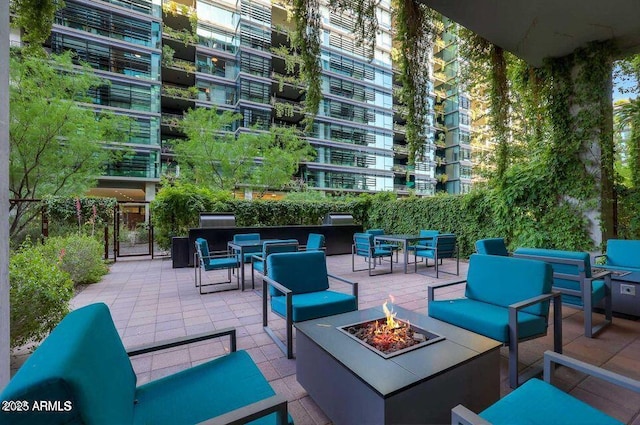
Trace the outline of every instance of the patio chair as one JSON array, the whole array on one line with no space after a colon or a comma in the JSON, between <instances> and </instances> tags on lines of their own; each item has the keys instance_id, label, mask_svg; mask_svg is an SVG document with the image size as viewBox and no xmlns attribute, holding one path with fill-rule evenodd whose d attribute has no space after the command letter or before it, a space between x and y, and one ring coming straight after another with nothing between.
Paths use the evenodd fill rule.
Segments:
<instances>
[{"instance_id":1,"label":"patio chair","mask_svg":"<svg viewBox=\"0 0 640 425\"><path fill-rule=\"evenodd\" d=\"M289 359L293 358L293 323L358 310L358 283L327 273L325 253L321 251L303 251L289 253L277 253L267 256L267 274L264 278L263 293L263 325L264 329ZM273 332L268 325L268 300L269 296L271 311L286 320L286 346ZM329 277L348 284L352 286L352 295L329 290Z\"/></svg>"},{"instance_id":2,"label":"patio chair","mask_svg":"<svg viewBox=\"0 0 640 425\"><path fill-rule=\"evenodd\" d=\"M417 272L418 257L423 257L426 261L426 266L429 268L428 259L434 259L436 278L439 278L440 266L445 258L456 258L456 275L459 275L459 250L457 243L456 236L453 234L440 234L434 237L433 244L432 246L427 246L423 249L416 249L414 252L414 271ZM447 272L443 270L444 273L452 274L454 273Z\"/></svg>"},{"instance_id":3,"label":"patio chair","mask_svg":"<svg viewBox=\"0 0 640 425\"><path fill-rule=\"evenodd\" d=\"M310 251L315 251L326 250L325 241L325 236L321 234L313 233L309 233L306 245L303 247L301 247L301 250Z\"/></svg>"},{"instance_id":4,"label":"patio chair","mask_svg":"<svg viewBox=\"0 0 640 425\"><path fill-rule=\"evenodd\" d=\"M249 233L245 234L237 234L233 235L233 242L252 241L260 241L261 237L259 233ZM253 254L261 252L261 247L247 247L243 249L244 254L243 263L250 263Z\"/></svg>"},{"instance_id":5,"label":"patio chair","mask_svg":"<svg viewBox=\"0 0 640 425\"><path fill-rule=\"evenodd\" d=\"M583 310L584 318L584 335L589 338L594 337L612 323L612 306L611 271L604 271L593 275L591 269L590 255L586 252L565 251L559 250L531 248L519 248L514 251L514 257L538 260L549 263L553 269L553 289L562 294L561 300L563 304ZM603 321L598 325L593 325L593 310L601 302L603 303L605 316Z\"/></svg>"},{"instance_id":6,"label":"patio chair","mask_svg":"<svg viewBox=\"0 0 640 425\"><path fill-rule=\"evenodd\" d=\"M490 255L509 256L509 254L505 242L504 238L487 238L476 241L475 245L476 251L479 254Z\"/></svg>"},{"instance_id":7,"label":"patio chair","mask_svg":"<svg viewBox=\"0 0 640 425\"><path fill-rule=\"evenodd\" d=\"M425 237L426 239L419 240L413 245L408 246L407 249L410 253L417 250L423 250L428 247L432 247L435 240L435 237L439 234L439 230L419 230L419 237Z\"/></svg>"},{"instance_id":8,"label":"patio chair","mask_svg":"<svg viewBox=\"0 0 640 425\"><path fill-rule=\"evenodd\" d=\"M251 271L252 289L255 289L255 271L257 271L264 276L266 273L266 264L265 260L270 254L281 252L296 252L299 248L297 239L290 239L286 240L282 240L264 241L261 255L254 254L251 259Z\"/></svg>"},{"instance_id":9,"label":"patio chair","mask_svg":"<svg viewBox=\"0 0 640 425\"><path fill-rule=\"evenodd\" d=\"M352 246L352 272L367 270L363 269L355 270L355 256L364 257L368 264L368 270L369 276L373 276L372 271L372 259L373 261L373 270L376 266L376 258L390 257L390 272L378 273L379 274L393 273L393 259L392 261L393 251L381 248L375 245L374 240L374 235L367 233L354 233L354 242Z\"/></svg>"},{"instance_id":10,"label":"patio chair","mask_svg":"<svg viewBox=\"0 0 640 425\"><path fill-rule=\"evenodd\" d=\"M578 372L619 387L640 393L640 381L635 380L552 351L545 351L544 356L544 381L537 379L531 379L483 411L477 414L461 405L456 406L452 411L452 424L457 425L523 424L538 425L559 424L572 425L623 425L619 421L559 389L553 385L554 373L557 365L561 365Z\"/></svg>"},{"instance_id":11,"label":"patio chair","mask_svg":"<svg viewBox=\"0 0 640 425\"><path fill-rule=\"evenodd\" d=\"M209 251L207 239L197 238L195 244L194 262L195 282L195 287L199 289L200 294L205 294L224 290L239 289L239 274L236 272L236 277L237 283L236 287L230 287L224 284L229 284L232 280L231 276L232 272L239 268L241 265L237 256L226 251L219 251L215 252ZM202 282L202 270L208 271L215 270L224 270L226 268L228 272L228 281L204 284ZM217 286L216 290L207 292L203 292L204 286Z\"/></svg>"},{"instance_id":12,"label":"patio chair","mask_svg":"<svg viewBox=\"0 0 640 425\"><path fill-rule=\"evenodd\" d=\"M390 250L396 253L396 263L398 263L398 251L400 250L400 246L394 243L377 243L378 247L385 250ZM383 229L369 229L364 232L366 233L374 235L374 241L376 236L381 236L386 234ZM381 260L380 263L381 265Z\"/></svg>"},{"instance_id":13,"label":"patio chair","mask_svg":"<svg viewBox=\"0 0 640 425\"><path fill-rule=\"evenodd\" d=\"M230 328L157 342L126 351L107 306L103 303L97 303L72 311L60 322L22 366L2 392L1 400L29 403L29 410L8 412L0 408L0 423L23 424L194 424L214 419L215 423L245 423L259 418L261 423L284 425L292 419L287 415L287 398L277 395L247 352L236 349L236 330ZM229 336L227 354L137 386L135 373L129 357L146 354ZM55 410L44 411L33 408L35 402Z\"/></svg>"},{"instance_id":14,"label":"patio chair","mask_svg":"<svg viewBox=\"0 0 640 425\"><path fill-rule=\"evenodd\" d=\"M470 257L467 280L437 284L428 287L428 312L429 316L507 344L509 348L509 384L514 389L529 376L520 379L518 375L518 343L527 340L547 335L549 316L549 301L554 298L554 315L553 319L554 337L554 351L562 353L562 321L560 293L552 292L552 267L545 262L508 257L474 254ZM466 283L465 298L439 300L435 300L435 289Z\"/></svg>"}]
</instances>

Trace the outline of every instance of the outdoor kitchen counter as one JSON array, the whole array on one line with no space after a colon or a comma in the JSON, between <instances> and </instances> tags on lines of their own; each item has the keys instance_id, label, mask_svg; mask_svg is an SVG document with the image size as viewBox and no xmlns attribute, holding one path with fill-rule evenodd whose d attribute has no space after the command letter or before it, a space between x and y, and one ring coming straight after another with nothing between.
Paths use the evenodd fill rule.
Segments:
<instances>
[{"instance_id":1,"label":"outdoor kitchen counter","mask_svg":"<svg viewBox=\"0 0 640 425\"><path fill-rule=\"evenodd\" d=\"M500 378L499 363L499 342L411 311L396 306L397 319L408 320L411 324L443 336L444 340L386 359L336 328L384 317L383 309L379 307L347 313L295 324L296 334L297 379L328 417L336 424L449 423L451 408L461 403L475 411L480 411L499 399Z\"/></svg>"}]
</instances>

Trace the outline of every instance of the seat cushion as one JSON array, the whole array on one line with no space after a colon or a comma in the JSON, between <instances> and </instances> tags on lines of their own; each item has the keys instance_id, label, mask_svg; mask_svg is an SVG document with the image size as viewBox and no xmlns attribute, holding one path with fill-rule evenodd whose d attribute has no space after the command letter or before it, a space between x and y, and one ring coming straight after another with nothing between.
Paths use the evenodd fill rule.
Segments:
<instances>
[{"instance_id":1,"label":"seat cushion","mask_svg":"<svg viewBox=\"0 0 640 425\"><path fill-rule=\"evenodd\" d=\"M372 257L381 257L390 256L392 255L392 251L391 249L387 249L381 246L382 247L376 248L375 248L372 254Z\"/></svg>"},{"instance_id":2,"label":"seat cushion","mask_svg":"<svg viewBox=\"0 0 640 425\"><path fill-rule=\"evenodd\" d=\"M34 401L58 401L62 407L69 400L72 404L72 411L53 414L44 412L0 413L0 423L25 424L60 424L83 423L100 424L131 423L133 418L136 377L127 354L112 320L108 307L102 303L97 303L76 310L68 314L26 361L1 394L1 400L27 400L32 405Z\"/></svg>"},{"instance_id":3,"label":"seat cushion","mask_svg":"<svg viewBox=\"0 0 640 425\"><path fill-rule=\"evenodd\" d=\"M238 351L140 386L135 393L136 401L133 424L158 425L189 424L198 423L205 420L275 395L274 391L250 357L245 351ZM275 413L250 423L253 424L275 424ZM291 417L288 422L292 423Z\"/></svg>"},{"instance_id":4,"label":"seat cushion","mask_svg":"<svg viewBox=\"0 0 640 425\"><path fill-rule=\"evenodd\" d=\"M457 299L454 300L430 301L428 307L429 316L505 343L509 342L508 309L504 307L468 299ZM520 339L546 333L547 323L544 317L539 316L520 311L518 315L518 327Z\"/></svg>"},{"instance_id":5,"label":"seat cushion","mask_svg":"<svg viewBox=\"0 0 640 425\"><path fill-rule=\"evenodd\" d=\"M236 257L223 257L225 258L220 258L204 259L204 266L205 270L213 270L234 268L238 267L238 261Z\"/></svg>"},{"instance_id":6,"label":"seat cushion","mask_svg":"<svg viewBox=\"0 0 640 425\"><path fill-rule=\"evenodd\" d=\"M435 250L431 249L417 249L415 253L415 256L420 257L424 257L434 259L435 257Z\"/></svg>"},{"instance_id":7,"label":"seat cushion","mask_svg":"<svg viewBox=\"0 0 640 425\"><path fill-rule=\"evenodd\" d=\"M264 273L264 261L254 259L252 263L253 269L261 273Z\"/></svg>"},{"instance_id":8,"label":"seat cushion","mask_svg":"<svg viewBox=\"0 0 640 425\"><path fill-rule=\"evenodd\" d=\"M293 314L292 317L293 322L298 322L357 310L357 304L355 296L327 290L325 291L299 294L292 297ZM273 296L271 299L271 306L273 311L286 318L286 296Z\"/></svg>"},{"instance_id":9,"label":"seat cushion","mask_svg":"<svg viewBox=\"0 0 640 425\"><path fill-rule=\"evenodd\" d=\"M560 390L552 385L535 378L528 381L479 414L484 419L495 425L529 424L534 425L566 425L570 424L583 425L621 425L622 423L598 410Z\"/></svg>"}]
</instances>

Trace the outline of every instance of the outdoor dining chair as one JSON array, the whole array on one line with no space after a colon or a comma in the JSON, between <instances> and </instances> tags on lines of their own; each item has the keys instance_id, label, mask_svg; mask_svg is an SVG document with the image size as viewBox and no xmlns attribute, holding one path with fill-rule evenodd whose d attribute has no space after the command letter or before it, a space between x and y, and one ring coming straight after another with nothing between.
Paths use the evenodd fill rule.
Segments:
<instances>
[{"instance_id":1,"label":"outdoor dining chair","mask_svg":"<svg viewBox=\"0 0 640 425\"><path fill-rule=\"evenodd\" d=\"M381 248L375 245L374 240L374 235L369 233L354 233L354 242L352 246L352 271L362 271L366 269L355 270L355 256L364 257L368 264L368 270L369 276L373 276L372 271L376 266L376 259L385 257L389 257L390 271L388 272L378 274L392 273L393 269L393 251L391 250ZM372 259L373 261L373 268L372 265Z\"/></svg>"},{"instance_id":2,"label":"outdoor dining chair","mask_svg":"<svg viewBox=\"0 0 640 425\"><path fill-rule=\"evenodd\" d=\"M218 291L203 292L203 287L219 285L231 283L231 271L237 269L241 266L237 255L231 254L226 251L213 252L209 250L207 239L197 238L195 244L194 262L195 280L195 285L199 290L200 294L203 294ZM221 270L228 270L228 281L222 282L202 284L202 271ZM236 273L237 287L224 287L218 286L218 290L239 289L239 273Z\"/></svg>"}]
</instances>

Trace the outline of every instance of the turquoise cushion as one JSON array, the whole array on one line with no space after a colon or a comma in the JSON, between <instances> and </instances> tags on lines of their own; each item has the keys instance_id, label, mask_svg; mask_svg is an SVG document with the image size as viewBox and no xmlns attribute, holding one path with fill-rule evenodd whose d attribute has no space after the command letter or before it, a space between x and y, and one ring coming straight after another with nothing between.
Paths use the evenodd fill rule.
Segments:
<instances>
[{"instance_id":1,"label":"turquoise cushion","mask_svg":"<svg viewBox=\"0 0 640 425\"><path fill-rule=\"evenodd\" d=\"M640 268L640 240L632 240L610 239L607 242L606 259L607 257L607 265L623 267Z\"/></svg>"},{"instance_id":2,"label":"turquoise cushion","mask_svg":"<svg viewBox=\"0 0 640 425\"><path fill-rule=\"evenodd\" d=\"M493 255L507 256L509 255L503 238L488 238L486 239L478 240L475 245L476 247L476 251L478 254Z\"/></svg>"},{"instance_id":3,"label":"turquoise cushion","mask_svg":"<svg viewBox=\"0 0 640 425\"><path fill-rule=\"evenodd\" d=\"M415 253L415 256L420 257L425 257L433 259L435 258L435 250L431 249L417 249Z\"/></svg>"},{"instance_id":4,"label":"turquoise cushion","mask_svg":"<svg viewBox=\"0 0 640 425\"><path fill-rule=\"evenodd\" d=\"M204 259L204 266L205 270L214 270L223 269L236 268L239 266L237 257L224 257L222 258Z\"/></svg>"},{"instance_id":5,"label":"turquoise cushion","mask_svg":"<svg viewBox=\"0 0 640 425\"><path fill-rule=\"evenodd\" d=\"M124 347L113 323L108 307L101 302L73 311L67 315L28 359L11 380L0 396L0 400L26 400L32 403L36 400L60 401L62 406L65 401L71 401L73 408L70 412L40 415L36 412L8 415L0 412L0 422L19 424L80 423L102 424L131 423L133 418L136 377Z\"/></svg>"},{"instance_id":6,"label":"turquoise cushion","mask_svg":"<svg viewBox=\"0 0 640 425\"><path fill-rule=\"evenodd\" d=\"M603 299L606 295L606 286L604 280L593 280L592 283L592 306L594 306ZM562 302L578 306L583 306L582 298L575 296L562 294Z\"/></svg>"},{"instance_id":7,"label":"turquoise cushion","mask_svg":"<svg viewBox=\"0 0 640 425\"><path fill-rule=\"evenodd\" d=\"M292 318L293 322L298 322L357 310L357 304L355 296L351 295L327 290L318 292L298 294L292 296L292 305L293 311ZM271 298L271 306L274 312L275 312L286 318L286 296L275 296Z\"/></svg>"},{"instance_id":8,"label":"turquoise cushion","mask_svg":"<svg viewBox=\"0 0 640 425\"><path fill-rule=\"evenodd\" d=\"M307 251L320 250L324 247L325 243L325 239L324 235L321 234L309 233L306 248Z\"/></svg>"},{"instance_id":9,"label":"turquoise cushion","mask_svg":"<svg viewBox=\"0 0 640 425\"><path fill-rule=\"evenodd\" d=\"M329 288L329 283L328 279L325 255L323 251L313 251L309 252L303 251L302 252L278 253L270 255L267 259L267 276L293 291L294 294L299 294L311 292L323 291ZM279 291L273 290L270 295L282 295Z\"/></svg>"},{"instance_id":10,"label":"turquoise cushion","mask_svg":"<svg viewBox=\"0 0 640 425\"><path fill-rule=\"evenodd\" d=\"M470 257L465 296L468 298L498 305L505 307L518 302L544 294L550 294L552 285L552 269L549 264L539 261L489 255L474 254ZM522 310L531 314L542 316L548 315L549 307L549 301L527 307Z\"/></svg>"},{"instance_id":11,"label":"turquoise cushion","mask_svg":"<svg viewBox=\"0 0 640 425\"><path fill-rule=\"evenodd\" d=\"M430 301L428 307L428 314L432 317L505 343L509 341L508 320L508 308L469 299L458 299L454 300ZM546 333L547 323L545 317L535 315L520 311L518 315L518 329L520 339Z\"/></svg>"},{"instance_id":12,"label":"turquoise cushion","mask_svg":"<svg viewBox=\"0 0 640 425\"><path fill-rule=\"evenodd\" d=\"M255 270L261 273L264 273L264 261L255 259L253 259L252 265L254 270Z\"/></svg>"},{"instance_id":13,"label":"turquoise cushion","mask_svg":"<svg viewBox=\"0 0 640 425\"><path fill-rule=\"evenodd\" d=\"M427 237L430 239L422 239L417 241L415 245L406 247L409 250L423 250L428 247L432 247L435 240L435 236L439 235L439 231L435 230L420 230L419 235L421 237Z\"/></svg>"},{"instance_id":14,"label":"turquoise cushion","mask_svg":"<svg viewBox=\"0 0 640 425\"><path fill-rule=\"evenodd\" d=\"M197 238L196 241L200 249L200 252L203 257L206 257L210 255L209 253L208 244L206 240L202 238Z\"/></svg>"},{"instance_id":15,"label":"turquoise cushion","mask_svg":"<svg viewBox=\"0 0 640 425\"><path fill-rule=\"evenodd\" d=\"M134 420L126 423L155 425L194 424L275 395L274 391L250 357L245 351L238 351L140 386L135 394L136 402ZM255 424L275 424L275 413L250 423ZM292 423L291 417L288 422Z\"/></svg>"},{"instance_id":16,"label":"turquoise cushion","mask_svg":"<svg viewBox=\"0 0 640 425\"><path fill-rule=\"evenodd\" d=\"M495 425L529 424L534 425L621 425L622 423L551 385L534 377L479 414L484 419Z\"/></svg>"},{"instance_id":17,"label":"turquoise cushion","mask_svg":"<svg viewBox=\"0 0 640 425\"><path fill-rule=\"evenodd\" d=\"M579 266L567 264L552 264L554 272L577 275L584 270L585 277L590 278L591 276L591 266L589 254L585 252L532 248L517 248L514 254L522 255L543 256L567 259L580 260L583 262ZM572 281L574 285L579 285L577 281Z\"/></svg>"},{"instance_id":18,"label":"turquoise cushion","mask_svg":"<svg viewBox=\"0 0 640 425\"><path fill-rule=\"evenodd\" d=\"M233 237L233 242L254 241L259 241L261 238L259 233L249 233L245 234L235 234Z\"/></svg>"},{"instance_id":19,"label":"turquoise cushion","mask_svg":"<svg viewBox=\"0 0 640 425\"><path fill-rule=\"evenodd\" d=\"M354 233L354 250L355 254L360 256L369 257L374 249L374 235L366 233Z\"/></svg>"}]
</instances>

